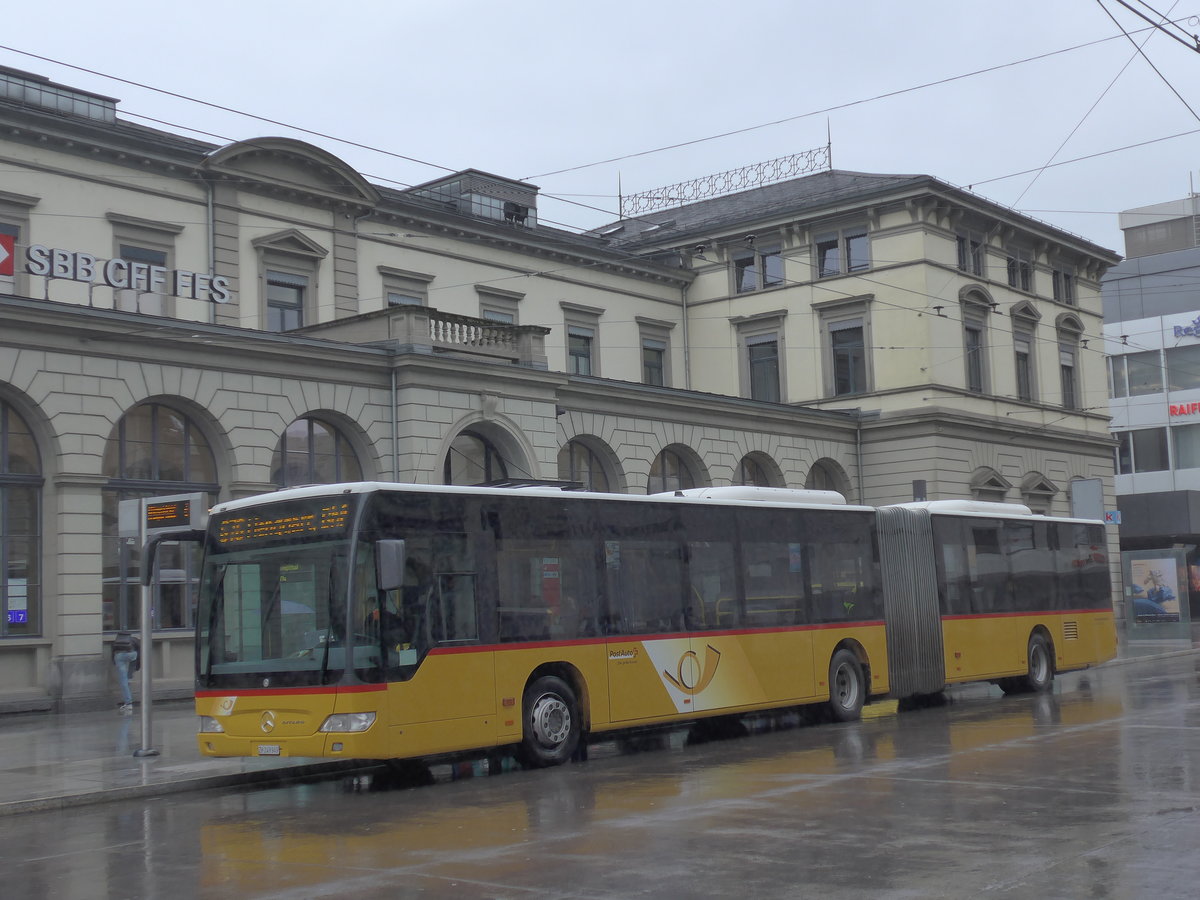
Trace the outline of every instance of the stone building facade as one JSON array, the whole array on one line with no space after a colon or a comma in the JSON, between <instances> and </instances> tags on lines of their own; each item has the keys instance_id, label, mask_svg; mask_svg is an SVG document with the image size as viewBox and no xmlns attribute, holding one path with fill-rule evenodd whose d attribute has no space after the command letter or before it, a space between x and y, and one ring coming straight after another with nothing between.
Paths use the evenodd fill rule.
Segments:
<instances>
[{"instance_id":1,"label":"stone building facade","mask_svg":"<svg viewBox=\"0 0 1200 900\"><path fill-rule=\"evenodd\" d=\"M213 502L304 482L371 479L426 483L567 480L602 490L634 492L741 483L834 489L863 504L973 496L1026 502L1045 512L1068 513L1073 480L1112 481L1102 359L1086 342L1100 331L1098 278L1117 258L1107 250L930 178L830 171L624 220L583 235L539 223L536 186L471 169L402 191L375 185L327 151L302 141L267 136L220 147L124 121L114 100L14 70L0 71L0 449L0 709L80 708L109 702L112 690L107 644L118 627L137 626L138 551L117 533L117 504L136 497L201 491ZM150 661L161 694L190 690L195 552L178 544L159 559Z\"/></svg>"}]
</instances>

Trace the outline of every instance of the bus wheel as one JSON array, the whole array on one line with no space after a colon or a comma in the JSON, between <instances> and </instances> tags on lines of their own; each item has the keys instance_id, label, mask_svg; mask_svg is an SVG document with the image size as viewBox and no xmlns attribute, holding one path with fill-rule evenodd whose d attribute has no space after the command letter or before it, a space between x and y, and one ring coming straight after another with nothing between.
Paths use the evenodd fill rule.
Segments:
<instances>
[{"instance_id":1,"label":"bus wheel","mask_svg":"<svg viewBox=\"0 0 1200 900\"><path fill-rule=\"evenodd\" d=\"M834 720L841 722L853 721L860 718L866 694L866 687L862 666L853 652L841 648L831 658L829 677L830 695L829 706Z\"/></svg>"},{"instance_id":2,"label":"bus wheel","mask_svg":"<svg viewBox=\"0 0 1200 900\"><path fill-rule=\"evenodd\" d=\"M578 744L581 734L581 720L574 692L564 680L555 676L543 676L531 683L525 691L523 701L523 736L519 751L520 761L526 766L539 768L562 764L571 758Z\"/></svg>"},{"instance_id":3,"label":"bus wheel","mask_svg":"<svg viewBox=\"0 0 1200 900\"><path fill-rule=\"evenodd\" d=\"M1028 674L1022 679L1025 690L1030 692L1043 693L1051 689L1054 676L1052 656L1049 644L1042 634L1033 634L1030 639L1027 652L1028 664Z\"/></svg>"}]
</instances>

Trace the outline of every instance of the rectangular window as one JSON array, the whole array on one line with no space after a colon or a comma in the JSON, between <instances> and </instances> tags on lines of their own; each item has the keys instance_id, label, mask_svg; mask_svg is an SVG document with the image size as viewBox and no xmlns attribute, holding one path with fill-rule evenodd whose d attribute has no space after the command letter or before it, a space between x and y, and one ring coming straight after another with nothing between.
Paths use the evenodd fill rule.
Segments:
<instances>
[{"instance_id":1,"label":"rectangular window","mask_svg":"<svg viewBox=\"0 0 1200 900\"><path fill-rule=\"evenodd\" d=\"M1109 382L1109 398L1125 398L1128 394L1127 384L1126 361L1126 356L1113 356L1108 358Z\"/></svg>"},{"instance_id":2,"label":"rectangular window","mask_svg":"<svg viewBox=\"0 0 1200 900\"><path fill-rule=\"evenodd\" d=\"M1060 347L1060 367L1062 398L1062 406L1067 409L1079 409L1078 387L1076 373L1076 356L1073 348Z\"/></svg>"},{"instance_id":3,"label":"rectangular window","mask_svg":"<svg viewBox=\"0 0 1200 900\"><path fill-rule=\"evenodd\" d=\"M1167 377L1170 390L1177 391L1200 388L1200 343L1169 348L1165 352ZM1160 375L1158 391L1162 390Z\"/></svg>"},{"instance_id":4,"label":"rectangular window","mask_svg":"<svg viewBox=\"0 0 1200 900\"><path fill-rule=\"evenodd\" d=\"M957 255L957 263L959 270L973 275L980 276L984 275L984 243L982 235L974 232L967 232L956 235Z\"/></svg>"},{"instance_id":5,"label":"rectangular window","mask_svg":"<svg viewBox=\"0 0 1200 900\"><path fill-rule=\"evenodd\" d=\"M758 289L758 271L756 254L751 250L742 250L733 256L735 292L739 293L751 291Z\"/></svg>"},{"instance_id":6,"label":"rectangular window","mask_svg":"<svg viewBox=\"0 0 1200 900\"><path fill-rule=\"evenodd\" d=\"M601 308L587 306L563 300L558 302L562 310L566 342L566 369L569 374L597 376L601 375L599 333L600 319L604 312Z\"/></svg>"},{"instance_id":7,"label":"rectangular window","mask_svg":"<svg viewBox=\"0 0 1200 900\"><path fill-rule=\"evenodd\" d=\"M1009 249L1007 257L1007 277L1009 286L1013 287L1026 292L1032 292L1033 286L1033 273L1032 256L1029 250L1021 249Z\"/></svg>"},{"instance_id":8,"label":"rectangular window","mask_svg":"<svg viewBox=\"0 0 1200 900\"><path fill-rule=\"evenodd\" d=\"M434 276L422 273L399 269L381 265L377 268L381 276L384 302L385 307L400 306L424 306L428 304L428 290Z\"/></svg>"},{"instance_id":9,"label":"rectangular window","mask_svg":"<svg viewBox=\"0 0 1200 900\"><path fill-rule=\"evenodd\" d=\"M818 235L815 241L815 251L818 277L827 277L842 274L864 271L870 268L869 240L867 230L863 227L858 226Z\"/></svg>"},{"instance_id":10,"label":"rectangular window","mask_svg":"<svg viewBox=\"0 0 1200 900\"><path fill-rule=\"evenodd\" d=\"M174 266L175 244L184 227L176 223L137 218L110 211L105 216L112 228L112 256L129 262L130 283L127 288L113 290L112 299L114 308L146 314L167 316L174 315L176 301L168 295L164 277L162 285L155 285L150 268L170 269Z\"/></svg>"},{"instance_id":11,"label":"rectangular window","mask_svg":"<svg viewBox=\"0 0 1200 900\"><path fill-rule=\"evenodd\" d=\"M1027 335L1014 335L1014 341L1015 373L1016 377L1017 395L1019 399L1029 401L1033 400L1033 372L1032 339Z\"/></svg>"},{"instance_id":12,"label":"rectangular window","mask_svg":"<svg viewBox=\"0 0 1200 900\"><path fill-rule=\"evenodd\" d=\"M576 326L568 326L568 370L571 374L588 375L592 374L592 358L594 334L593 330Z\"/></svg>"},{"instance_id":13,"label":"rectangular window","mask_svg":"<svg viewBox=\"0 0 1200 900\"><path fill-rule=\"evenodd\" d=\"M665 384L664 375L664 361L667 345L665 341L649 339L643 339L642 346L643 381L644 384L661 386Z\"/></svg>"},{"instance_id":14,"label":"rectangular window","mask_svg":"<svg viewBox=\"0 0 1200 900\"><path fill-rule=\"evenodd\" d=\"M475 289L479 300L479 317L489 321L506 324L519 324L519 305L524 297L523 293L504 290L487 286L476 285Z\"/></svg>"},{"instance_id":15,"label":"rectangular window","mask_svg":"<svg viewBox=\"0 0 1200 900\"><path fill-rule=\"evenodd\" d=\"M1159 351L1144 352L1111 357L1109 362L1110 380L1110 396L1116 398L1156 394L1164 392L1163 370ZM1181 367L1179 374L1186 378L1181 366L1185 361L1182 357L1178 360Z\"/></svg>"},{"instance_id":16,"label":"rectangular window","mask_svg":"<svg viewBox=\"0 0 1200 900\"><path fill-rule=\"evenodd\" d=\"M833 363L834 394L837 396L863 393L867 391L866 358L863 323L861 319L852 319L830 325L831 354Z\"/></svg>"},{"instance_id":17,"label":"rectangular window","mask_svg":"<svg viewBox=\"0 0 1200 900\"><path fill-rule=\"evenodd\" d=\"M756 249L747 248L736 251L733 255L734 289L738 294L781 285L784 281L783 261L780 245L767 245Z\"/></svg>"},{"instance_id":18,"label":"rectangular window","mask_svg":"<svg viewBox=\"0 0 1200 900\"><path fill-rule=\"evenodd\" d=\"M868 236L865 229L848 232L844 234L846 263L848 272L864 271L870 267Z\"/></svg>"},{"instance_id":19,"label":"rectangular window","mask_svg":"<svg viewBox=\"0 0 1200 900\"><path fill-rule=\"evenodd\" d=\"M1115 451L1116 455L1115 466L1117 475L1133 474L1132 440L1130 431L1116 433L1118 445Z\"/></svg>"},{"instance_id":20,"label":"rectangular window","mask_svg":"<svg viewBox=\"0 0 1200 900\"><path fill-rule=\"evenodd\" d=\"M132 262L141 262L156 266L167 267L167 253L162 250L152 249L133 245L121 244L119 248L120 258Z\"/></svg>"},{"instance_id":21,"label":"rectangular window","mask_svg":"<svg viewBox=\"0 0 1200 900\"><path fill-rule=\"evenodd\" d=\"M1074 271L1066 267L1059 267L1052 270L1053 299L1066 304L1075 305L1075 276Z\"/></svg>"},{"instance_id":22,"label":"rectangular window","mask_svg":"<svg viewBox=\"0 0 1200 900\"><path fill-rule=\"evenodd\" d=\"M1200 424L1175 427L1171 429L1174 447L1174 468L1181 469L1200 468Z\"/></svg>"},{"instance_id":23,"label":"rectangular window","mask_svg":"<svg viewBox=\"0 0 1200 900\"><path fill-rule=\"evenodd\" d=\"M304 323L304 304L308 281L305 276L268 270L266 274L267 286L267 331L282 332L301 327Z\"/></svg>"},{"instance_id":24,"label":"rectangular window","mask_svg":"<svg viewBox=\"0 0 1200 900\"><path fill-rule=\"evenodd\" d=\"M777 402L781 400L778 342L775 334L757 336L747 340L747 350L751 399Z\"/></svg>"},{"instance_id":25,"label":"rectangular window","mask_svg":"<svg viewBox=\"0 0 1200 900\"><path fill-rule=\"evenodd\" d=\"M1169 469L1169 462L1167 446L1167 428L1151 428L1125 432L1130 436L1132 447L1132 470L1136 473L1163 471Z\"/></svg>"},{"instance_id":26,"label":"rectangular window","mask_svg":"<svg viewBox=\"0 0 1200 900\"><path fill-rule=\"evenodd\" d=\"M115 305L119 309L153 315L165 315L164 293L150 291L150 279L146 266L165 268L168 266L168 253L164 250L123 243L118 246L119 258L143 266L130 266L131 288L115 291Z\"/></svg>"},{"instance_id":27,"label":"rectangular window","mask_svg":"<svg viewBox=\"0 0 1200 900\"><path fill-rule=\"evenodd\" d=\"M839 236L836 234L819 237L816 244L819 277L824 277L841 274L841 254Z\"/></svg>"},{"instance_id":28,"label":"rectangular window","mask_svg":"<svg viewBox=\"0 0 1200 900\"><path fill-rule=\"evenodd\" d=\"M975 323L966 323L964 327L964 344L966 371L966 384L967 390L977 393L981 393L985 390L984 377L984 342L983 327Z\"/></svg>"}]
</instances>

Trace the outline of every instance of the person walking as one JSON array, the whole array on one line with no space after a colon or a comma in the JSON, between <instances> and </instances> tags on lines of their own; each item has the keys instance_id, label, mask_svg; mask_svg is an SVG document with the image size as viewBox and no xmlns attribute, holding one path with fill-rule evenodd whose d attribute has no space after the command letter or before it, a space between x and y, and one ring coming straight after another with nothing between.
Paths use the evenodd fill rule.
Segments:
<instances>
[{"instance_id":1,"label":"person walking","mask_svg":"<svg viewBox=\"0 0 1200 900\"><path fill-rule=\"evenodd\" d=\"M117 672L117 677L122 696L119 712L126 715L131 714L133 709L130 682L132 672L140 669L140 640L129 631L121 629L116 636L112 644L113 659Z\"/></svg>"}]
</instances>

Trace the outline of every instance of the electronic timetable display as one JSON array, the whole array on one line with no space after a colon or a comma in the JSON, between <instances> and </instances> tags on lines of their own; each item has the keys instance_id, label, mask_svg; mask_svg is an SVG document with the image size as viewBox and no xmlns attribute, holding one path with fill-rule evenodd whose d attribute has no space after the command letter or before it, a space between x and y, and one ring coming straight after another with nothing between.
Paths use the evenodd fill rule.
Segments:
<instances>
[{"instance_id":1,"label":"electronic timetable display","mask_svg":"<svg viewBox=\"0 0 1200 900\"><path fill-rule=\"evenodd\" d=\"M157 501L153 499L147 499L144 503L146 529L163 528L189 528L192 524L192 498L166 501Z\"/></svg>"},{"instance_id":2,"label":"electronic timetable display","mask_svg":"<svg viewBox=\"0 0 1200 900\"><path fill-rule=\"evenodd\" d=\"M325 538L342 537L347 533L350 522L351 502L342 500L302 504L290 503L253 510L230 513L219 520L213 530L217 543L224 547L309 538Z\"/></svg>"}]
</instances>

